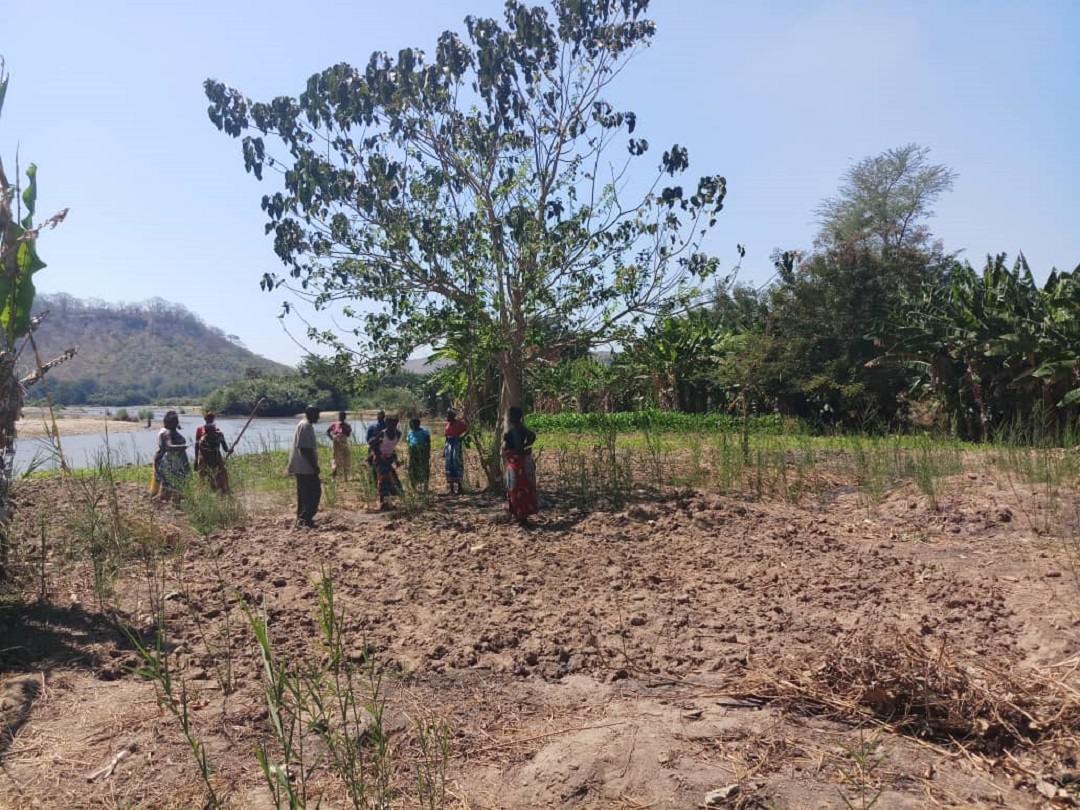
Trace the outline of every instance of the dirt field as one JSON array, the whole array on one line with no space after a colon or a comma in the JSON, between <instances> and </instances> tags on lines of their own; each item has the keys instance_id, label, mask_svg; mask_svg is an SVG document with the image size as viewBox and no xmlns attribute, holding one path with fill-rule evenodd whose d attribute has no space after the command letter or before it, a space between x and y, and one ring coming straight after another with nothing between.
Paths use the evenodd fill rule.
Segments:
<instances>
[{"instance_id":1,"label":"dirt field","mask_svg":"<svg viewBox=\"0 0 1080 810\"><path fill-rule=\"evenodd\" d=\"M207 759L216 796L229 808L274 806L254 750L262 742L294 786L333 809L350 806L314 720L302 730L310 772L281 768L263 686L264 669L240 604L267 612L270 640L283 662L327 669L328 653L318 647L318 580L329 571L344 624L343 651L351 661L382 673L388 807L599 808L1066 807L1078 803L1080 706L1080 605L1075 554L1080 544L1080 494L1070 490L1049 503L1037 488L1019 486L983 464L946 481L935 508L909 483L871 505L842 479L795 504L766 502L677 489L617 511L577 512L550 501L532 530L502 523L500 501L481 494L439 499L422 515L370 513L357 495L341 491L314 531L294 530L287 505L250 502L250 524L197 538L170 513L149 509L142 486L125 485L115 513L176 549L163 566L133 562L105 599L96 597L91 566L66 564L54 547L46 557L48 607L9 614L0 646L0 690L9 734L1 744L0 807L198 807L207 797L194 756L154 684L131 673L144 663L112 619L131 627L152 647L155 604L164 604L171 676L186 692L192 731ZM44 529L77 507L58 479L21 484L19 495L24 563L33 570ZM416 788L416 773L428 774L436 796Z\"/></svg>"}]
</instances>

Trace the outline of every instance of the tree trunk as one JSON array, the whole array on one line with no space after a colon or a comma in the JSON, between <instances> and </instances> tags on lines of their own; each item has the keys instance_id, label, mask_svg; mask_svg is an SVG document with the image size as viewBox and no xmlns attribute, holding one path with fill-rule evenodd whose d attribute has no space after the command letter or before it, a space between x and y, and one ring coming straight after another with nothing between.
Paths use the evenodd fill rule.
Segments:
<instances>
[{"instance_id":1,"label":"tree trunk","mask_svg":"<svg viewBox=\"0 0 1080 810\"><path fill-rule=\"evenodd\" d=\"M477 425L475 430L470 431L486 481L486 490L490 492L499 492L502 487L502 476L499 441L500 435L497 428L494 432L488 430L483 426Z\"/></svg>"},{"instance_id":2,"label":"tree trunk","mask_svg":"<svg viewBox=\"0 0 1080 810\"><path fill-rule=\"evenodd\" d=\"M503 475L501 463L501 438L508 425L508 412L511 406L523 406L523 361L519 345L499 353L499 364L501 375L498 418L490 447L479 446L481 461L487 481L487 489L492 492L500 492L503 486Z\"/></svg>"},{"instance_id":3,"label":"tree trunk","mask_svg":"<svg viewBox=\"0 0 1080 810\"><path fill-rule=\"evenodd\" d=\"M13 503L11 493L15 448L16 424L23 404L23 389L15 373L15 352L3 350L0 354L0 584L8 579L9 571L10 543L9 531L13 515Z\"/></svg>"},{"instance_id":4,"label":"tree trunk","mask_svg":"<svg viewBox=\"0 0 1080 810\"><path fill-rule=\"evenodd\" d=\"M508 422L508 412L510 407L523 405L522 361L520 349L515 347L501 352L499 358L502 381L500 392L499 423L500 430L504 430Z\"/></svg>"}]
</instances>

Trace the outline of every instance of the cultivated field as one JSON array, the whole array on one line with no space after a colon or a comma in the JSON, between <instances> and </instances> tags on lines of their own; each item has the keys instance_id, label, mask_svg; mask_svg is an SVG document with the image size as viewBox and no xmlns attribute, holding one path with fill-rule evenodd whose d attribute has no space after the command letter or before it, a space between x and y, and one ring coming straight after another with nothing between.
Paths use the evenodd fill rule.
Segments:
<instances>
[{"instance_id":1,"label":"cultivated field","mask_svg":"<svg viewBox=\"0 0 1080 810\"><path fill-rule=\"evenodd\" d=\"M234 463L235 501L193 492L183 511L149 505L145 482L111 469L19 483L16 548L22 591L0 613L1 807L306 807L598 808L1065 807L1077 803L1080 774L1080 459L1076 451L963 447L924 440L825 439L699 435L545 435L538 459L543 512L530 530L507 524L496 496L407 497L390 513L374 513L366 479L328 486L317 530L292 529L292 493L280 454L246 457Z\"/></svg>"}]
</instances>

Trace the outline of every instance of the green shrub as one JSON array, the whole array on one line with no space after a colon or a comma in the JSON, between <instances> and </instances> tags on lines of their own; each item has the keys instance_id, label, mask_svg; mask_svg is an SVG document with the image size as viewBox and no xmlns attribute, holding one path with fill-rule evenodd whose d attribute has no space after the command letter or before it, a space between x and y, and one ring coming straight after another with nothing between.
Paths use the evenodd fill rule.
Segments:
<instances>
[{"instance_id":1,"label":"green shrub","mask_svg":"<svg viewBox=\"0 0 1080 810\"><path fill-rule=\"evenodd\" d=\"M359 409L376 410L381 409L391 413L396 413L405 416L422 413L425 409L421 396L413 389L406 387L380 387L361 395L359 402Z\"/></svg>"},{"instance_id":2,"label":"green shrub","mask_svg":"<svg viewBox=\"0 0 1080 810\"><path fill-rule=\"evenodd\" d=\"M225 415L250 414L260 399L266 400L260 408L260 416L292 416L303 411L310 403L323 410L335 410L342 406L333 393L319 388L306 378L296 375L285 377L268 377L245 379L216 390L206 400L203 408Z\"/></svg>"},{"instance_id":3,"label":"green shrub","mask_svg":"<svg viewBox=\"0 0 1080 810\"><path fill-rule=\"evenodd\" d=\"M534 414L527 417L529 427L539 432L624 432L643 431L662 432L741 431L743 426L742 418L724 413L695 414L670 411L644 410L635 412ZM804 422L777 414L751 416L749 422L750 433L761 435L804 435L810 432L809 428Z\"/></svg>"}]
</instances>

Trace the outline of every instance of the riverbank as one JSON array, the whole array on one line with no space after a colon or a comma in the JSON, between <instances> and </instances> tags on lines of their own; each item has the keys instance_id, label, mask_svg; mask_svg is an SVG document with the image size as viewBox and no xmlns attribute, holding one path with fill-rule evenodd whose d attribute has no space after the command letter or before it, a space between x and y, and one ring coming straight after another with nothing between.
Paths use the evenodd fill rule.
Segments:
<instances>
[{"instance_id":1,"label":"riverbank","mask_svg":"<svg viewBox=\"0 0 1080 810\"><path fill-rule=\"evenodd\" d=\"M161 428L160 419L155 419L149 429L144 422L118 421L96 410L83 410L79 408L66 408L55 410L55 425L60 437L79 436L108 433L113 434L151 430L155 432ZM21 439L38 439L52 435L52 418L47 408L34 406L23 408L23 416L17 423L17 436ZM376 412L367 410L349 411L349 418L357 429L362 429L375 420ZM196 427L202 424L201 412L195 409L190 413L181 414L181 431L187 430L193 435ZM323 411L320 416L320 422L327 425L337 419L337 411ZM219 425L229 419L241 419L241 416L219 418Z\"/></svg>"},{"instance_id":2,"label":"riverbank","mask_svg":"<svg viewBox=\"0 0 1080 810\"><path fill-rule=\"evenodd\" d=\"M55 414L55 427L60 436L88 435L106 432L116 433L146 430L145 422L118 421L100 414L77 411L58 410ZM41 438L52 434L53 421L47 408L37 407L25 407L23 411L23 416L16 424L18 438L28 439Z\"/></svg>"}]
</instances>

